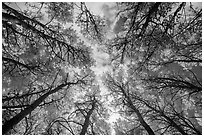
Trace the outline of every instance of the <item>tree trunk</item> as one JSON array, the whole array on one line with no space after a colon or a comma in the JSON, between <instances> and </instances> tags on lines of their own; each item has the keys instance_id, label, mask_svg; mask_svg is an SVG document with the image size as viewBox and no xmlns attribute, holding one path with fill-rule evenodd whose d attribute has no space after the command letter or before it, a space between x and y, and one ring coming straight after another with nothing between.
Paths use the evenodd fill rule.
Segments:
<instances>
[{"instance_id":1,"label":"tree trunk","mask_svg":"<svg viewBox=\"0 0 204 137\"><path fill-rule=\"evenodd\" d=\"M175 128L183 135L188 135L181 126L177 125L172 119L167 116L162 112L149 105L148 103L140 99L137 99L141 101L145 104L145 105L154 111L158 113L168 121L169 121L170 125L171 125Z\"/></svg>"},{"instance_id":2,"label":"tree trunk","mask_svg":"<svg viewBox=\"0 0 204 137\"><path fill-rule=\"evenodd\" d=\"M155 135L154 131L152 130L150 126L146 123L138 109L133 105L131 101L127 102L129 103L131 109L133 109L137 116L141 125L143 126L150 136L151 135Z\"/></svg>"},{"instance_id":3,"label":"tree trunk","mask_svg":"<svg viewBox=\"0 0 204 137\"><path fill-rule=\"evenodd\" d=\"M5 123L2 127L2 134L5 134L13 128L13 126L15 126L17 124L30 113L41 103L50 95L57 92L58 91L64 87L68 85L69 84L62 84L60 85L54 89L46 93L40 97L35 101L28 107L15 116L11 119L5 122Z\"/></svg>"},{"instance_id":4,"label":"tree trunk","mask_svg":"<svg viewBox=\"0 0 204 137\"><path fill-rule=\"evenodd\" d=\"M183 135L188 135L183 129L182 127L176 124L173 120L162 113L161 115L170 122L170 124L174 127Z\"/></svg>"},{"instance_id":5,"label":"tree trunk","mask_svg":"<svg viewBox=\"0 0 204 137\"><path fill-rule=\"evenodd\" d=\"M85 135L87 131L89 125L90 119L91 113L92 115L94 108L95 110L95 102L96 104L95 99L92 104L92 107L88 112L85 118L84 124L83 124L81 133L79 134L81 135Z\"/></svg>"},{"instance_id":6,"label":"tree trunk","mask_svg":"<svg viewBox=\"0 0 204 137\"><path fill-rule=\"evenodd\" d=\"M154 131L151 129L151 128L146 122L143 118L141 114L137 108L136 108L132 102L132 101L128 95L126 93L122 87L120 87L121 90L123 94L127 100L127 102L129 106L136 114L140 123L145 129L148 133L150 135L155 135Z\"/></svg>"}]
</instances>

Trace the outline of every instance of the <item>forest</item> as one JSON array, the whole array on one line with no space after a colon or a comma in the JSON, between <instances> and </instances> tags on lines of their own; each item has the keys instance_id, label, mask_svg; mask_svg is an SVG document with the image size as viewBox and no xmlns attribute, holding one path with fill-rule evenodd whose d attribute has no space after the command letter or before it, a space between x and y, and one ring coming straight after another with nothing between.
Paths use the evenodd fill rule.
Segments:
<instances>
[{"instance_id":1,"label":"forest","mask_svg":"<svg viewBox=\"0 0 204 137\"><path fill-rule=\"evenodd\" d=\"M102 3L92 2L2 2L2 135L9 135L202 135L202 3L188 2L107 2Z\"/></svg>"}]
</instances>

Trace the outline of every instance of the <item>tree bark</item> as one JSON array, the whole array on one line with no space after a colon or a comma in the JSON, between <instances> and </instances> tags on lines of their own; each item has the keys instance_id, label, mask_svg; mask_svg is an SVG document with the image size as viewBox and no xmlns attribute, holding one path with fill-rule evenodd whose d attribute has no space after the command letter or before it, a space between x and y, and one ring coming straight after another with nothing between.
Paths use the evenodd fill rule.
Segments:
<instances>
[{"instance_id":1,"label":"tree bark","mask_svg":"<svg viewBox=\"0 0 204 137\"><path fill-rule=\"evenodd\" d=\"M162 112L158 110L151 106L146 102L144 100L138 99L138 100L142 102L149 108L158 113L168 121L169 121L170 125L171 125L176 129L183 135L188 135L184 130L182 127L175 123L172 119L167 116Z\"/></svg>"},{"instance_id":2,"label":"tree bark","mask_svg":"<svg viewBox=\"0 0 204 137\"><path fill-rule=\"evenodd\" d=\"M151 128L146 122L143 118L143 117L139 111L134 105L131 100L129 96L127 95L122 87L120 87L121 90L123 94L127 100L127 102L129 106L136 114L140 123L145 129L148 133L150 135L155 135L154 131L151 129Z\"/></svg>"},{"instance_id":3,"label":"tree bark","mask_svg":"<svg viewBox=\"0 0 204 137\"><path fill-rule=\"evenodd\" d=\"M11 119L5 122L5 123L2 127L2 134L6 134L9 131L24 118L30 113L41 103L50 95L57 92L58 91L69 84L70 83L65 83L67 84L62 84L55 88L56 89L51 90L40 97L35 101L28 107L15 116Z\"/></svg>"},{"instance_id":4,"label":"tree bark","mask_svg":"<svg viewBox=\"0 0 204 137\"><path fill-rule=\"evenodd\" d=\"M132 109L133 109L137 116L141 124L145 129L148 133L150 135L155 135L154 131L152 130L150 126L146 123L138 109L132 104L130 104Z\"/></svg>"},{"instance_id":5,"label":"tree bark","mask_svg":"<svg viewBox=\"0 0 204 137\"><path fill-rule=\"evenodd\" d=\"M174 127L183 135L188 135L183 129L183 128L176 124L173 120L162 113L161 115L170 122L170 124Z\"/></svg>"},{"instance_id":6,"label":"tree bark","mask_svg":"<svg viewBox=\"0 0 204 137\"><path fill-rule=\"evenodd\" d=\"M85 118L84 124L83 124L81 133L79 134L81 135L85 135L87 131L89 125L90 119L91 114L92 115L94 108L95 110L95 105L96 101L94 100L93 99L92 107L88 112Z\"/></svg>"}]
</instances>

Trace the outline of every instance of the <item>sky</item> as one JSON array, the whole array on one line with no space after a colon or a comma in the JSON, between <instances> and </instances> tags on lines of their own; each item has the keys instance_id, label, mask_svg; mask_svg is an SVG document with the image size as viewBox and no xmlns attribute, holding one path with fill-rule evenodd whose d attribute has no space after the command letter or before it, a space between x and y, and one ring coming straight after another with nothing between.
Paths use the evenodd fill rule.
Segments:
<instances>
[{"instance_id":1,"label":"sky","mask_svg":"<svg viewBox=\"0 0 204 137\"><path fill-rule=\"evenodd\" d=\"M99 50L105 48L104 45L101 45L95 44L91 46L93 50L93 58L94 58L96 62L96 66L92 67L91 69L95 72L96 76L96 80L97 80L100 87L102 97L103 96L107 94L108 94L108 92L107 88L103 85L102 80L102 75L106 72L111 70L110 62L110 58L109 55L101 50ZM115 18L114 9L110 7L112 7L116 4L114 3L109 3L99 2L101 3L93 2L89 2L91 3L86 3L87 7L93 12L93 14L102 16L112 21L110 25L113 25L115 21ZM112 108L108 106L109 102L113 99L109 98L105 101L106 103L106 107L111 110L109 119L107 122L109 122L111 126L111 134L115 134L115 132L113 128L113 123L119 118L119 114L114 112L113 108ZM109 37L114 34L108 33ZM113 27L111 26L109 27L113 29Z\"/></svg>"}]
</instances>

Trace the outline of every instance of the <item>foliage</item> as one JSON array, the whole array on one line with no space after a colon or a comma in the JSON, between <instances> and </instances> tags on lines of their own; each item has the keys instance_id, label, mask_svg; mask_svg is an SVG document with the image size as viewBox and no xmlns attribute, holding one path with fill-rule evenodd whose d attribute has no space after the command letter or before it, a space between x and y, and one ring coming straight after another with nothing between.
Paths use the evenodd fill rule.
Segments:
<instances>
[{"instance_id":1,"label":"foliage","mask_svg":"<svg viewBox=\"0 0 204 137\"><path fill-rule=\"evenodd\" d=\"M2 134L47 135L106 135L110 134L129 135L164 135L185 135L202 134L202 28L202 8L196 7L196 3L176 2L128 2L114 3L112 8L105 4L100 6L108 10L112 9L115 13L110 14L106 11L107 16L96 15L94 10L84 3L66 2L43 2L25 3L3 2L2 7L2 127ZM110 68L99 77L93 68L104 63L94 57L95 44L98 48L98 53L107 52L109 57L105 62L110 62L102 66ZM108 121L113 110L119 115L113 122Z\"/></svg>"}]
</instances>

